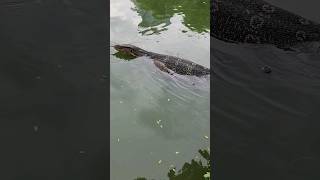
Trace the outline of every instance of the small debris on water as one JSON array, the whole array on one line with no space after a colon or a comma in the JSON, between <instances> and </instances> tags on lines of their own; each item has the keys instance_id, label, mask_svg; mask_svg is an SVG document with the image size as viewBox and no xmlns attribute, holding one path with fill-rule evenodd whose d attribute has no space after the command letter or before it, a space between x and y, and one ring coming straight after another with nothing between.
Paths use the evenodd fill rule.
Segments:
<instances>
[{"instance_id":1,"label":"small debris on water","mask_svg":"<svg viewBox=\"0 0 320 180\"><path fill-rule=\"evenodd\" d=\"M168 97L168 101L167 99L168 102L171 101Z\"/></svg>"},{"instance_id":2,"label":"small debris on water","mask_svg":"<svg viewBox=\"0 0 320 180\"><path fill-rule=\"evenodd\" d=\"M264 66L263 68L262 66L262 70L264 73L268 73L268 74L272 72L272 70L270 66Z\"/></svg>"},{"instance_id":3,"label":"small debris on water","mask_svg":"<svg viewBox=\"0 0 320 180\"><path fill-rule=\"evenodd\" d=\"M181 152L176 151L178 152L175 152L175 154L179 154Z\"/></svg>"},{"instance_id":4,"label":"small debris on water","mask_svg":"<svg viewBox=\"0 0 320 180\"><path fill-rule=\"evenodd\" d=\"M158 164L161 164L162 162L162 160L160 160L159 159Z\"/></svg>"},{"instance_id":5,"label":"small debris on water","mask_svg":"<svg viewBox=\"0 0 320 180\"><path fill-rule=\"evenodd\" d=\"M38 132L39 128L38 126L34 126L33 128L35 132Z\"/></svg>"},{"instance_id":6,"label":"small debris on water","mask_svg":"<svg viewBox=\"0 0 320 180\"><path fill-rule=\"evenodd\" d=\"M160 119L156 121L158 125L159 124L161 124L159 123L163 120L161 120Z\"/></svg>"},{"instance_id":7,"label":"small debris on water","mask_svg":"<svg viewBox=\"0 0 320 180\"><path fill-rule=\"evenodd\" d=\"M124 102L122 101L118 102L121 104Z\"/></svg>"},{"instance_id":8,"label":"small debris on water","mask_svg":"<svg viewBox=\"0 0 320 180\"><path fill-rule=\"evenodd\" d=\"M205 135L204 137L205 139L209 139L209 137Z\"/></svg>"},{"instance_id":9,"label":"small debris on water","mask_svg":"<svg viewBox=\"0 0 320 180\"><path fill-rule=\"evenodd\" d=\"M117 138L117 142L120 142L120 138Z\"/></svg>"},{"instance_id":10,"label":"small debris on water","mask_svg":"<svg viewBox=\"0 0 320 180\"><path fill-rule=\"evenodd\" d=\"M187 33L189 31L186 30L182 30L182 33Z\"/></svg>"},{"instance_id":11,"label":"small debris on water","mask_svg":"<svg viewBox=\"0 0 320 180\"><path fill-rule=\"evenodd\" d=\"M83 150L80 150L79 152L80 154L84 154L87 153Z\"/></svg>"},{"instance_id":12,"label":"small debris on water","mask_svg":"<svg viewBox=\"0 0 320 180\"><path fill-rule=\"evenodd\" d=\"M163 128L163 125L160 125L160 128Z\"/></svg>"}]
</instances>

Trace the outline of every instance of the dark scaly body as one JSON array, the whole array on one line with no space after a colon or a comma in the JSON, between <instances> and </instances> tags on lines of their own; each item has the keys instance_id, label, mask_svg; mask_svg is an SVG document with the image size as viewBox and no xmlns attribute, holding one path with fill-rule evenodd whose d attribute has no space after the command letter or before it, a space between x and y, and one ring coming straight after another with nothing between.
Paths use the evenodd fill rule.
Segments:
<instances>
[{"instance_id":1,"label":"dark scaly body","mask_svg":"<svg viewBox=\"0 0 320 180\"><path fill-rule=\"evenodd\" d=\"M319 41L320 39L320 26L313 22L302 17L272 5L262 0L213 0L211 11L211 36L221 40L229 42L263 44L271 44L283 49L291 47L300 43L306 42Z\"/></svg>"},{"instance_id":2,"label":"dark scaly body","mask_svg":"<svg viewBox=\"0 0 320 180\"><path fill-rule=\"evenodd\" d=\"M114 46L116 50L126 53L128 53L136 57L146 56L153 60L157 62L157 66L158 68L160 63L163 67L168 69L178 74L185 75L203 76L206 75L210 74L210 69L195 63L191 61L187 60L177 57L159 54L157 53L147 51L132 45L118 45Z\"/></svg>"},{"instance_id":3,"label":"dark scaly body","mask_svg":"<svg viewBox=\"0 0 320 180\"><path fill-rule=\"evenodd\" d=\"M152 59L162 62L167 68L173 71L178 74L185 75L190 75L201 76L205 75L210 74L210 69L207 68L187 60L177 57L159 54L151 52L147 52L146 55Z\"/></svg>"}]
</instances>

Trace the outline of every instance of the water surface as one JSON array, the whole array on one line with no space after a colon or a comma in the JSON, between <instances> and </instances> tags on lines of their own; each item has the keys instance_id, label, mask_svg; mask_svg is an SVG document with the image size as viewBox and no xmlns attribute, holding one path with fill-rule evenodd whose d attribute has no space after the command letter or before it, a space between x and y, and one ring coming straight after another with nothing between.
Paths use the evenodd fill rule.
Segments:
<instances>
[{"instance_id":1,"label":"water surface","mask_svg":"<svg viewBox=\"0 0 320 180\"><path fill-rule=\"evenodd\" d=\"M211 77L214 84L214 90L212 108L214 140L216 168L215 179L238 179L238 177L245 177L251 179L319 179L318 164L320 159L319 152L319 124L320 86L320 53L292 52L284 51L269 45L230 44L212 38L212 54L211 59L216 75ZM272 67L272 72L268 75L260 69L266 65ZM304 10L304 14L311 14Z\"/></svg>"},{"instance_id":2,"label":"water surface","mask_svg":"<svg viewBox=\"0 0 320 180\"><path fill-rule=\"evenodd\" d=\"M179 168L186 162L197 156L198 149L209 147L209 140L205 136L210 138L209 123L209 77L203 78L176 75L171 76L157 69L149 58L141 57L127 62L112 55L116 51L111 47L110 61L111 65L111 103L111 180L133 179L139 176L144 176L150 178L165 179L170 165ZM112 0L110 26L111 44L129 43L150 51L170 55L178 56L208 67L210 63L209 42L209 1L201 1L197 0L189 1L169 1L165 0L155 1L138 0L134 1L126 0Z\"/></svg>"}]
</instances>

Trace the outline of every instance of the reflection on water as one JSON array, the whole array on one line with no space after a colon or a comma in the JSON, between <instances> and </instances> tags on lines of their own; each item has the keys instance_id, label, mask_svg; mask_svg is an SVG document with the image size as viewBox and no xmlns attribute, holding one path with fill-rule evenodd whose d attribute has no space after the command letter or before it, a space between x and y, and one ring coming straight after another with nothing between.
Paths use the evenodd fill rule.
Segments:
<instances>
[{"instance_id":1,"label":"reflection on water","mask_svg":"<svg viewBox=\"0 0 320 180\"><path fill-rule=\"evenodd\" d=\"M159 1L141 0L131 0L135 5L134 11L135 9L143 20L139 23L140 31L143 35L157 34L168 29L167 28L172 22L169 20L176 14L182 15L183 17L182 23L189 29L196 32L201 33L205 33L209 32L210 18L210 0L187 0L189 1L181 0L163 0ZM185 30L181 32L185 32Z\"/></svg>"},{"instance_id":2,"label":"reflection on water","mask_svg":"<svg viewBox=\"0 0 320 180\"><path fill-rule=\"evenodd\" d=\"M180 169L186 161L194 158L198 149L206 149L209 145L209 77L203 78L177 75L171 76L155 67L151 59L144 57L129 59L118 53L111 47L110 61L111 67L111 103L111 180L133 179L140 176L158 179L163 179L172 165ZM169 1L164 0L151 2L149 1L111 0L111 45L125 43L134 45L153 52L181 57L209 67L209 33L206 32L209 26L209 19L205 24L205 19L210 17L205 15L204 9L194 12L196 6L192 7L191 2ZM190 22L194 15L201 16L202 11L202 24L196 21ZM196 4L200 3L204 5L201 1L191 1ZM172 9L169 13L166 9ZM188 28L188 32L182 32Z\"/></svg>"}]
</instances>

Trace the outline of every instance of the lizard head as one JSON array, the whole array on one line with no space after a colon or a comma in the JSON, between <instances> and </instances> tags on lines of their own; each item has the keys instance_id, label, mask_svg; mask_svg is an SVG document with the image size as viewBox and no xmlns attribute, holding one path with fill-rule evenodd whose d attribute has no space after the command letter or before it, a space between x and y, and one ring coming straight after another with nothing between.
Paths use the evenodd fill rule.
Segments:
<instances>
[{"instance_id":1,"label":"lizard head","mask_svg":"<svg viewBox=\"0 0 320 180\"><path fill-rule=\"evenodd\" d=\"M115 45L114 48L118 51L127 55L130 55L136 57L140 57L146 55L147 51L144 50L138 47L132 45L124 44L122 45Z\"/></svg>"}]
</instances>

